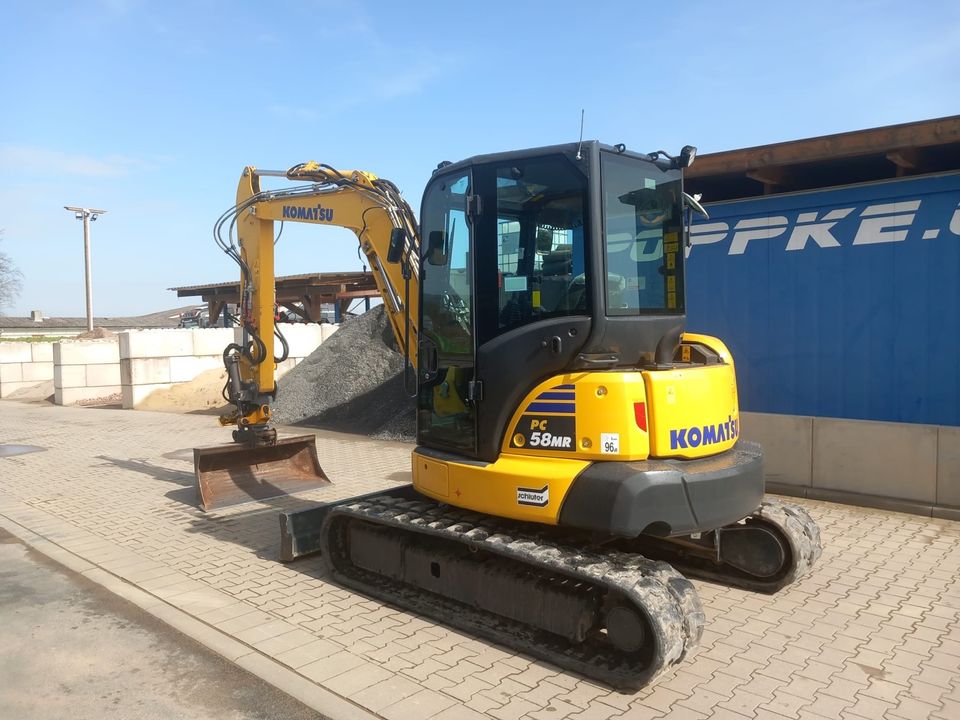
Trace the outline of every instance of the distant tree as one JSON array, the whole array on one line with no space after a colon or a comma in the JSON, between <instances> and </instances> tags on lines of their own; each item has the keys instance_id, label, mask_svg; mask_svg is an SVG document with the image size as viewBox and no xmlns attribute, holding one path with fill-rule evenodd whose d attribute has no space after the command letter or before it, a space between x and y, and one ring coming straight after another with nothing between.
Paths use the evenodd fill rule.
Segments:
<instances>
[{"instance_id":1,"label":"distant tree","mask_svg":"<svg viewBox=\"0 0 960 720\"><path fill-rule=\"evenodd\" d=\"M22 273L16 267L8 256L4 253L0 251L0 315L2 312L3 308L9 306L18 297L22 287ZM0 236L4 232L0 229Z\"/></svg>"}]
</instances>

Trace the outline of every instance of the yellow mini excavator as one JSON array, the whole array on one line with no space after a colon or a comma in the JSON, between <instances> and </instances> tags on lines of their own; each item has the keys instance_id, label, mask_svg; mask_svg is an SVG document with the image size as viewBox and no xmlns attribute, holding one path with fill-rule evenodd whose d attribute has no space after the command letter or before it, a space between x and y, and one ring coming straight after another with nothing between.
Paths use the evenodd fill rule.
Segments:
<instances>
[{"instance_id":1,"label":"yellow mini excavator","mask_svg":"<svg viewBox=\"0 0 960 720\"><path fill-rule=\"evenodd\" d=\"M284 344L273 320L274 222L287 220L354 229L376 279L399 344L409 359L417 412L417 445L412 454L412 486L281 514L283 560L318 551L339 583L622 689L639 688L681 660L699 640L705 618L688 574L761 592L774 592L805 574L820 554L819 528L802 508L763 499L762 450L741 436L734 359L717 338L684 332L684 268L690 218L703 207L683 191L682 171L696 155L689 145L676 157L587 142L481 156L438 166L423 192L420 225L394 185L371 174L308 163L281 173L245 169L235 205L217 224L223 247L241 265L243 341L227 347L228 391L235 410L224 422L236 425L234 449L206 449L198 459L212 463L223 478L278 487L286 470L325 482L309 440L279 441L270 425L276 337ZM260 177L278 174L300 184L283 190L260 190ZM222 238L228 224L240 241Z\"/></svg>"}]
</instances>

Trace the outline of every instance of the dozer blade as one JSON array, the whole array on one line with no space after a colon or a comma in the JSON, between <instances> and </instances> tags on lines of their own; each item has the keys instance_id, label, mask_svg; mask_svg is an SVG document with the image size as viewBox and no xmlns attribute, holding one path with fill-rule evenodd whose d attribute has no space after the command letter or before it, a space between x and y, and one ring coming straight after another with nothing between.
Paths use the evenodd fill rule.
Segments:
<instances>
[{"instance_id":1,"label":"dozer blade","mask_svg":"<svg viewBox=\"0 0 960 720\"><path fill-rule=\"evenodd\" d=\"M211 446L194 449L194 463L198 502L205 511L257 500L267 499L324 486L330 483L319 464L314 434L277 439L276 444L252 448L248 446L237 444Z\"/></svg>"}]
</instances>

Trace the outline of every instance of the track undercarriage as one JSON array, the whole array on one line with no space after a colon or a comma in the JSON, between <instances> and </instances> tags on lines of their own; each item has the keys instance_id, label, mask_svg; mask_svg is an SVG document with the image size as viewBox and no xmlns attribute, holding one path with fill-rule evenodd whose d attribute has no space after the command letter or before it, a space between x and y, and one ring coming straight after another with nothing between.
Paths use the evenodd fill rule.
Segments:
<instances>
[{"instance_id":1,"label":"track undercarriage","mask_svg":"<svg viewBox=\"0 0 960 720\"><path fill-rule=\"evenodd\" d=\"M801 577L820 554L818 527L801 507L768 501L744 522L695 538L621 540L599 545L558 528L508 521L444 505L414 494L399 493L360 497L325 507L317 542L334 579L351 588L573 671L623 691L631 691L648 684L682 660L699 642L705 618L694 585L680 572L757 591L773 592Z\"/></svg>"}]
</instances>

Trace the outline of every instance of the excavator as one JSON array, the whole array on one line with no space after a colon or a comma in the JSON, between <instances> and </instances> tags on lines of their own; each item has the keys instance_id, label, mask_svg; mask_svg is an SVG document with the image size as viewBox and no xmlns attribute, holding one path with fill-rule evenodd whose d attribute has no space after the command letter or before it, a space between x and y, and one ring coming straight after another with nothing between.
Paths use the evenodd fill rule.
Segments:
<instances>
[{"instance_id":1,"label":"excavator","mask_svg":"<svg viewBox=\"0 0 960 720\"><path fill-rule=\"evenodd\" d=\"M221 420L234 429L235 444L198 451L197 476L218 477L206 490L214 497L232 482L278 490L290 476L325 484L312 438L277 439L269 408L277 390L273 369L286 344L273 318L275 222L344 226L354 231L372 270L397 342L408 360L410 400L416 403L417 444L411 456L412 485L281 513L283 560L319 551L334 582L626 691L642 687L679 663L700 640L705 616L690 576L773 594L806 574L822 552L818 526L802 507L764 498L763 449L741 438L735 364L727 347L715 337L685 332L685 264L693 213L707 213L683 188L683 173L697 151L642 153L591 141L478 156L437 166L424 191L419 222L394 184L370 173L305 162L286 171L243 170L235 204L216 224L221 246L240 264L242 340L224 351L232 413ZM280 190L261 190L261 177L280 176L297 184Z\"/></svg>"}]
</instances>

